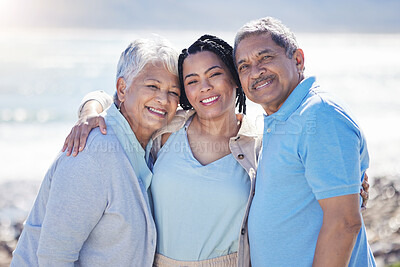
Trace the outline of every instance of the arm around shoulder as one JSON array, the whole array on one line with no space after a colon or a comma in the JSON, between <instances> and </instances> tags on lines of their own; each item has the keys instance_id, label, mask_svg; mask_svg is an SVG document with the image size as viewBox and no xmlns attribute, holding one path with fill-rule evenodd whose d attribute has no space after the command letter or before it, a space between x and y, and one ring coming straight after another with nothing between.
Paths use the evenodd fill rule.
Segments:
<instances>
[{"instance_id":1,"label":"arm around shoulder","mask_svg":"<svg viewBox=\"0 0 400 267\"><path fill-rule=\"evenodd\" d=\"M67 151L67 156L71 155L76 156L79 152L83 150L86 144L86 141L90 132L94 128L99 127L102 133L105 134L107 133L107 127L104 118L99 114L111 105L112 105L113 101L112 97L102 91L95 91L86 95L83 99L79 108L78 113L79 120L71 130L65 141L63 146L62 151Z\"/></svg>"},{"instance_id":2,"label":"arm around shoulder","mask_svg":"<svg viewBox=\"0 0 400 267\"><path fill-rule=\"evenodd\" d=\"M104 110L108 108L113 102L113 98L109 95L103 91L94 91L85 95L82 100L78 110L78 117L81 117L81 114L83 109L86 105L87 102L92 101L97 101L100 105L102 110L99 113Z\"/></svg>"}]
</instances>

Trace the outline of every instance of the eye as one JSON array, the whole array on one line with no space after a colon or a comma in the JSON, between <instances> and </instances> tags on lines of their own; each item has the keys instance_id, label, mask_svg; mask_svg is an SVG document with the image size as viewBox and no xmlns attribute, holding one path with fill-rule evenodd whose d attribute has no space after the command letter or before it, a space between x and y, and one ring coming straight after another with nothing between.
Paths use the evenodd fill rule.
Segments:
<instances>
[{"instance_id":1,"label":"eye","mask_svg":"<svg viewBox=\"0 0 400 267\"><path fill-rule=\"evenodd\" d=\"M192 85L198 82L196 81L198 80L191 80L186 84L188 85Z\"/></svg>"},{"instance_id":2,"label":"eye","mask_svg":"<svg viewBox=\"0 0 400 267\"><path fill-rule=\"evenodd\" d=\"M219 72L214 72L216 73L212 73L210 76L211 78L217 76L221 75L223 73Z\"/></svg>"},{"instance_id":3,"label":"eye","mask_svg":"<svg viewBox=\"0 0 400 267\"><path fill-rule=\"evenodd\" d=\"M180 94L174 91L169 91L169 95L170 93L171 95L179 97L180 95Z\"/></svg>"},{"instance_id":4,"label":"eye","mask_svg":"<svg viewBox=\"0 0 400 267\"><path fill-rule=\"evenodd\" d=\"M262 60L267 60L271 58L271 56L269 55L264 55L262 58Z\"/></svg>"},{"instance_id":5,"label":"eye","mask_svg":"<svg viewBox=\"0 0 400 267\"><path fill-rule=\"evenodd\" d=\"M158 89L158 86L151 84L149 85L147 85L147 87L154 90Z\"/></svg>"},{"instance_id":6,"label":"eye","mask_svg":"<svg viewBox=\"0 0 400 267\"><path fill-rule=\"evenodd\" d=\"M247 64L242 64L243 65L240 65L238 70L240 71L238 72L241 72L245 70L249 67Z\"/></svg>"}]
</instances>

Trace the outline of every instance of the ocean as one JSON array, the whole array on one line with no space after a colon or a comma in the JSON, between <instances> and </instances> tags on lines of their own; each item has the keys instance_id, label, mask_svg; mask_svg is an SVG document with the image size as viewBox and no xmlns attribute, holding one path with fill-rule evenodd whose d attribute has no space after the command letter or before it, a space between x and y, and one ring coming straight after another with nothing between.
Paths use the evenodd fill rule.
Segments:
<instances>
[{"instance_id":1,"label":"ocean","mask_svg":"<svg viewBox=\"0 0 400 267\"><path fill-rule=\"evenodd\" d=\"M77 109L81 99L85 94L93 90L103 90L111 94L115 91L115 72L120 53L124 50L131 40L141 37L148 37L152 32L146 31L94 30L80 29L24 30L0 31L0 184L12 181L41 181L50 165L62 146L65 138L77 119ZM305 54L306 75L315 75L324 88L341 98L350 108L357 118L366 136L371 160L371 165L368 174L372 178L380 176L397 177L400 173L400 56L398 52L400 45L400 34L363 34L297 33L297 39ZM162 36L166 37L180 50L189 45L205 32L187 31L152 31ZM258 122L263 110L252 103L248 103L248 114ZM223 38L232 44L235 32L207 32Z\"/></svg>"}]
</instances>

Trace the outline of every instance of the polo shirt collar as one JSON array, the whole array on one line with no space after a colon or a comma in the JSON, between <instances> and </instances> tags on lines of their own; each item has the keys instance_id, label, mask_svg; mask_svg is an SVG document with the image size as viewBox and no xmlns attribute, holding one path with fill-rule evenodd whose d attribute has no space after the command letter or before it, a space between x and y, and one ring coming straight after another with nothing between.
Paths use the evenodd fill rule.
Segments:
<instances>
[{"instance_id":1,"label":"polo shirt collar","mask_svg":"<svg viewBox=\"0 0 400 267\"><path fill-rule=\"evenodd\" d=\"M265 119L275 119L281 121L285 121L296 111L303 101L309 92L316 80L315 77L309 77L304 79L299 83L286 100L278 111L273 114L269 115L265 115Z\"/></svg>"}]
</instances>

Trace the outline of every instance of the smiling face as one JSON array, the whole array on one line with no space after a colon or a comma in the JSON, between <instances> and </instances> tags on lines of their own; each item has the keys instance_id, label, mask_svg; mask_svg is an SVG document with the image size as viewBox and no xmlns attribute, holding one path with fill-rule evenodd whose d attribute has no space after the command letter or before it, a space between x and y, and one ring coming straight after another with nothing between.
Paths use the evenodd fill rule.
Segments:
<instances>
[{"instance_id":1,"label":"smiling face","mask_svg":"<svg viewBox=\"0 0 400 267\"><path fill-rule=\"evenodd\" d=\"M288 58L285 53L285 49L274 42L268 33L250 35L243 39L237 46L235 57L238 69L239 77L244 91L247 97L254 102L260 104L269 115L278 111L290 94L303 78L304 56L301 49L296 50L292 58Z\"/></svg>"},{"instance_id":2,"label":"smiling face","mask_svg":"<svg viewBox=\"0 0 400 267\"><path fill-rule=\"evenodd\" d=\"M235 106L236 86L234 81L226 66L218 56L211 52L207 51L203 51L188 56L183 63L183 78L186 95L190 103L196 111L199 117L208 118L214 118L222 116L228 112L230 113L235 112Z\"/></svg>"},{"instance_id":3,"label":"smiling face","mask_svg":"<svg viewBox=\"0 0 400 267\"><path fill-rule=\"evenodd\" d=\"M124 88L125 82L121 77L118 81L117 85L118 99L123 102L121 108L121 112L127 120L138 139L142 135L150 135L155 131L166 125L172 119L175 114L179 100L180 93L178 77L170 72L160 63L153 64L149 61L141 71L132 81L129 88Z\"/></svg>"}]
</instances>

